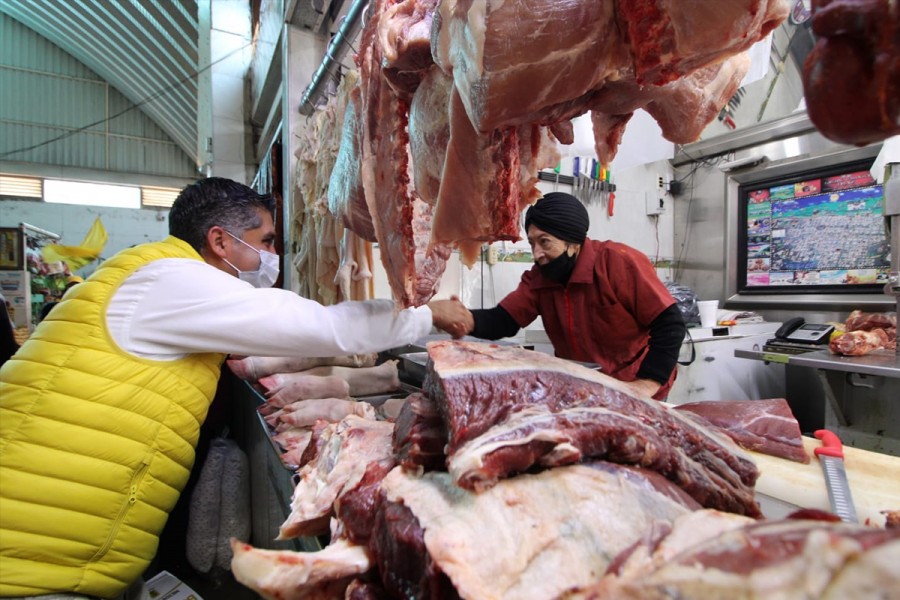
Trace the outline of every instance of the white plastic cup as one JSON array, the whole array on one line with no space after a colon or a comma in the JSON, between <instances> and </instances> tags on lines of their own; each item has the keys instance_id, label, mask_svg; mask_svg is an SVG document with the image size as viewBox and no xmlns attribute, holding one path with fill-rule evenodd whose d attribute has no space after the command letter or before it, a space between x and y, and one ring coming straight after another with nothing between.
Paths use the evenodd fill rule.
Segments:
<instances>
[{"instance_id":1,"label":"white plastic cup","mask_svg":"<svg viewBox=\"0 0 900 600\"><path fill-rule=\"evenodd\" d=\"M705 301L698 301L699 314L701 322L701 327L706 328L711 328L716 326L717 322L718 300L709 300Z\"/></svg>"}]
</instances>

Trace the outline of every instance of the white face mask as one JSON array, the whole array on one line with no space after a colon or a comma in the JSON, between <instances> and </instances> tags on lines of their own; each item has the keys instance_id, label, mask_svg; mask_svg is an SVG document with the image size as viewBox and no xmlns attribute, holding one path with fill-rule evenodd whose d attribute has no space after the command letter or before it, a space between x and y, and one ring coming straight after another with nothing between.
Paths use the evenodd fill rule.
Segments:
<instances>
[{"instance_id":1,"label":"white face mask","mask_svg":"<svg viewBox=\"0 0 900 600\"><path fill-rule=\"evenodd\" d=\"M257 249L226 230L229 235L249 248L258 254L260 258L260 263L257 269L252 271L241 271L225 258L226 263L237 271L239 279L245 281L258 288L270 288L276 281L280 272L279 259L278 255L267 251L262 251Z\"/></svg>"}]
</instances>

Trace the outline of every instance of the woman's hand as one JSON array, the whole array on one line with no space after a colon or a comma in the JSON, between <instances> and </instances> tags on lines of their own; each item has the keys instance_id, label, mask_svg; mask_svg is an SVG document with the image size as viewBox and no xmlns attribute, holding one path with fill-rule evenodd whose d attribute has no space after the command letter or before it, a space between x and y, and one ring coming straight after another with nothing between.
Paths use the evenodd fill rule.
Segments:
<instances>
[{"instance_id":1,"label":"woman's hand","mask_svg":"<svg viewBox=\"0 0 900 600\"><path fill-rule=\"evenodd\" d=\"M474 329L474 319L471 312L467 309L457 297L453 296L448 300L434 300L428 303L428 305L432 312L434 326L449 333L455 339L462 338Z\"/></svg>"}]
</instances>

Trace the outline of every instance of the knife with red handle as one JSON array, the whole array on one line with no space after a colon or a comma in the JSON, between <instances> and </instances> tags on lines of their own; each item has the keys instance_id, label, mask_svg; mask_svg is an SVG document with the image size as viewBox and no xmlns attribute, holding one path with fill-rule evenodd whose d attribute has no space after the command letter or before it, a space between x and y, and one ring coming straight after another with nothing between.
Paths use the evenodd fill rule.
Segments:
<instances>
[{"instance_id":1,"label":"knife with red handle","mask_svg":"<svg viewBox=\"0 0 900 600\"><path fill-rule=\"evenodd\" d=\"M823 445L814 449L814 453L817 457L823 469L832 511L845 522L854 523L858 521L851 494L844 464L843 449L842 443L838 436L831 431L823 429L814 432L815 437L822 441Z\"/></svg>"}]
</instances>

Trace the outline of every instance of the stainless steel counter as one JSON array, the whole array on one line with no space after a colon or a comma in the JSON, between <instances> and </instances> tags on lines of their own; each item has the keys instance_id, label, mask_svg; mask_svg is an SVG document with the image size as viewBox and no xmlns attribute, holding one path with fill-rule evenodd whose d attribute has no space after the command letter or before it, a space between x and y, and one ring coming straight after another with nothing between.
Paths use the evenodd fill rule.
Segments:
<instances>
[{"instance_id":1,"label":"stainless steel counter","mask_svg":"<svg viewBox=\"0 0 900 600\"><path fill-rule=\"evenodd\" d=\"M795 355L791 355L788 360L788 364L827 370L839 371L895 378L900 378L900 355L893 351L885 350L879 350L867 355L855 357L834 355L829 350L823 350Z\"/></svg>"},{"instance_id":2,"label":"stainless steel counter","mask_svg":"<svg viewBox=\"0 0 900 600\"><path fill-rule=\"evenodd\" d=\"M895 378L900 378L900 355L892 351L880 350L864 356L854 357L833 355L829 350L812 351L799 354L790 354L758 350L749 350L735 349L734 356L741 358L745 358L795 366L805 367Z\"/></svg>"}]
</instances>

